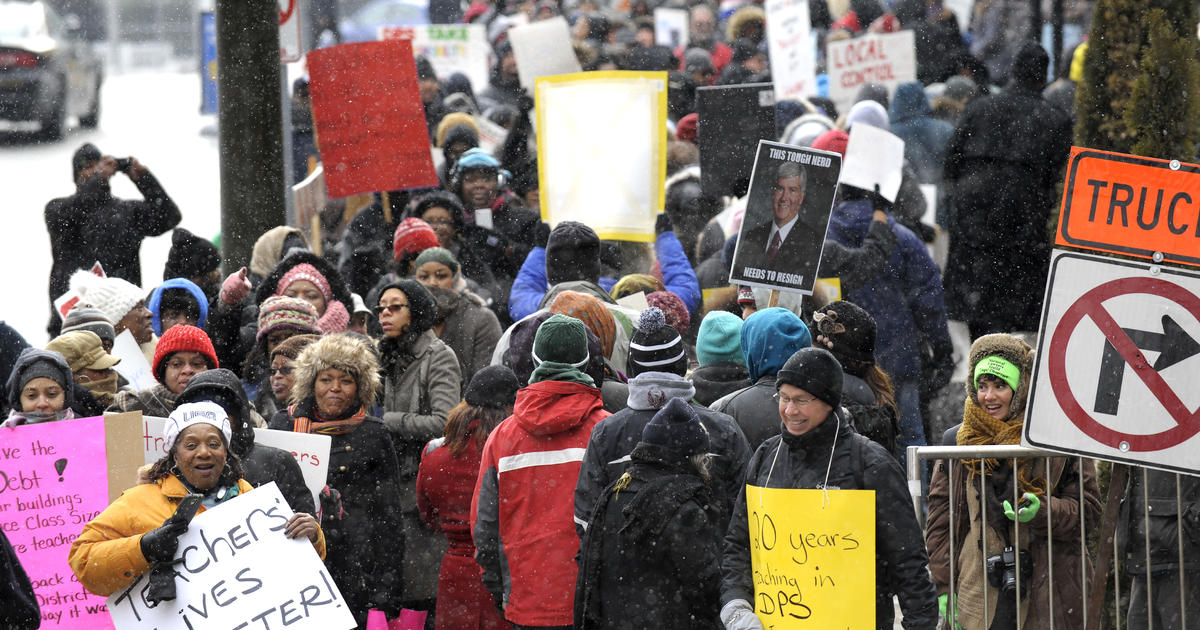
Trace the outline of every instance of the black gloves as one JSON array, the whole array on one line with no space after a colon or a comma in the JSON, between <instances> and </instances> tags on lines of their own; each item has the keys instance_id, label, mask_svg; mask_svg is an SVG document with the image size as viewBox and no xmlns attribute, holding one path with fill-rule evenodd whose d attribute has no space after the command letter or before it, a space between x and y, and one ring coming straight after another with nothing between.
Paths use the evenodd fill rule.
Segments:
<instances>
[{"instance_id":1,"label":"black gloves","mask_svg":"<svg viewBox=\"0 0 1200 630\"><path fill-rule=\"evenodd\" d=\"M673 231L673 226L669 216L665 211L658 214L656 221L655 230L656 237L668 231Z\"/></svg>"},{"instance_id":2,"label":"black gloves","mask_svg":"<svg viewBox=\"0 0 1200 630\"><path fill-rule=\"evenodd\" d=\"M547 247L551 230L549 224L545 222L539 222L536 229L534 243L543 248Z\"/></svg>"},{"instance_id":3,"label":"black gloves","mask_svg":"<svg viewBox=\"0 0 1200 630\"><path fill-rule=\"evenodd\" d=\"M535 106L535 102L533 98L526 89L522 89L517 101L517 105L519 110L522 114L527 115Z\"/></svg>"},{"instance_id":4,"label":"black gloves","mask_svg":"<svg viewBox=\"0 0 1200 630\"><path fill-rule=\"evenodd\" d=\"M140 548L145 558L151 563L170 562L173 558L178 546L178 539L188 528L188 523L168 518L163 525L144 534L140 542Z\"/></svg>"}]
</instances>

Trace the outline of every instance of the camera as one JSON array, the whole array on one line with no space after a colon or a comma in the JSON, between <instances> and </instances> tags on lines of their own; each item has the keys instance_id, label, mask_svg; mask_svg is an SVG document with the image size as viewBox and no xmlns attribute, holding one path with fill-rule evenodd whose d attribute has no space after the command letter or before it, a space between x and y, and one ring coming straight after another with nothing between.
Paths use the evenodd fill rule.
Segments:
<instances>
[{"instance_id":1,"label":"camera","mask_svg":"<svg viewBox=\"0 0 1200 630\"><path fill-rule=\"evenodd\" d=\"M1002 594L1010 596L1017 592L1017 551L1011 546L1006 546L1000 554L991 556L986 559L986 571L989 583L1000 590ZM1020 599L1024 599L1028 591L1030 580L1032 576L1032 563L1027 550L1020 550Z\"/></svg>"},{"instance_id":2,"label":"camera","mask_svg":"<svg viewBox=\"0 0 1200 630\"><path fill-rule=\"evenodd\" d=\"M131 169L132 159L131 157L127 157L123 158L116 158L116 169L121 172L128 174L130 167Z\"/></svg>"}]
</instances>

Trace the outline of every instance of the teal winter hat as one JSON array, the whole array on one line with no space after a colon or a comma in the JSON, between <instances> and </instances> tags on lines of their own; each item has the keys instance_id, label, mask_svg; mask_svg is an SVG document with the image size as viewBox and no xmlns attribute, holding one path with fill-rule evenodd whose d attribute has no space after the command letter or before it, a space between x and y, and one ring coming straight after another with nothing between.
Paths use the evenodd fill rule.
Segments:
<instances>
[{"instance_id":1,"label":"teal winter hat","mask_svg":"<svg viewBox=\"0 0 1200 630\"><path fill-rule=\"evenodd\" d=\"M745 365L745 358L741 345L740 334L743 322L741 318L727 311L711 311L703 318L697 335L696 352L699 365L704 366L719 363L734 363Z\"/></svg>"}]
</instances>

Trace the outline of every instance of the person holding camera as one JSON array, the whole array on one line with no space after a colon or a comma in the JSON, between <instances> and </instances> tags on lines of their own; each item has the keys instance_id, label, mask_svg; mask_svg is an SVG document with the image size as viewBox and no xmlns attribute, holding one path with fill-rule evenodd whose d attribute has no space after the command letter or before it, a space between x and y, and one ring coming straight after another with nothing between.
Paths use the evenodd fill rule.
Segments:
<instances>
[{"instance_id":1,"label":"person holding camera","mask_svg":"<svg viewBox=\"0 0 1200 630\"><path fill-rule=\"evenodd\" d=\"M930 485L926 537L931 569L946 627L970 630L1058 627L1083 627L1083 599L1091 569L1080 566L1080 509L1087 523L1095 524L1100 514L1099 493L1093 460L1062 458L1015 460L969 458L950 465L944 460L937 462ZM978 338L971 347L963 423L945 432L943 445L978 446L1020 444L1035 351L1022 340L1009 334L991 334Z\"/></svg>"},{"instance_id":2,"label":"person holding camera","mask_svg":"<svg viewBox=\"0 0 1200 630\"><path fill-rule=\"evenodd\" d=\"M120 278L141 286L140 249L144 237L163 235L181 222L181 212L152 173L134 157L118 158L103 154L92 143L84 143L72 157L72 171L77 190L73 195L52 200L46 205L44 216L51 243L53 261L49 283L52 316L48 329L51 337L57 336L62 321L53 310L53 301L67 291L71 274L79 269L89 269L96 261L100 262L107 276ZM112 196L110 180L118 171L128 177L143 196L144 200L124 200Z\"/></svg>"}]
</instances>

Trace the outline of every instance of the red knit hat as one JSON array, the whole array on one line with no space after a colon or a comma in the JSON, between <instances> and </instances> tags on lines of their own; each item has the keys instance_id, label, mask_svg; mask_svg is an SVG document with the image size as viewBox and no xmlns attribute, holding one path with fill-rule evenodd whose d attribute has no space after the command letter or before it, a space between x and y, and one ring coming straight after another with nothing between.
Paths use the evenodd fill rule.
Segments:
<instances>
[{"instance_id":1,"label":"red knit hat","mask_svg":"<svg viewBox=\"0 0 1200 630\"><path fill-rule=\"evenodd\" d=\"M676 125L676 138L681 141L690 142L694 144L697 142L698 130L698 114L694 112L679 119Z\"/></svg>"},{"instance_id":2,"label":"red knit hat","mask_svg":"<svg viewBox=\"0 0 1200 630\"><path fill-rule=\"evenodd\" d=\"M667 324L673 328L681 334L685 334L690 324L690 317L687 307L675 293L668 291L655 291L646 295L646 299L649 305L660 309L663 313Z\"/></svg>"},{"instance_id":3,"label":"red knit hat","mask_svg":"<svg viewBox=\"0 0 1200 630\"><path fill-rule=\"evenodd\" d=\"M208 361L211 369L219 368L219 362L213 345L207 334L201 329L194 326L180 324L172 327L165 332L156 345L152 366L152 370L157 380L162 383L165 372L165 361L171 355L177 352L185 351L196 352L204 356Z\"/></svg>"},{"instance_id":4,"label":"red knit hat","mask_svg":"<svg viewBox=\"0 0 1200 630\"><path fill-rule=\"evenodd\" d=\"M813 141L812 147L816 149L830 151L838 153L844 158L849 138L848 134L844 131L837 129L832 129L823 133Z\"/></svg>"},{"instance_id":5,"label":"red knit hat","mask_svg":"<svg viewBox=\"0 0 1200 630\"><path fill-rule=\"evenodd\" d=\"M398 262L407 254L417 254L429 248L440 246L436 234L428 223L418 218L410 217L402 221L398 226L394 235L394 261Z\"/></svg>"}]
</instances>

